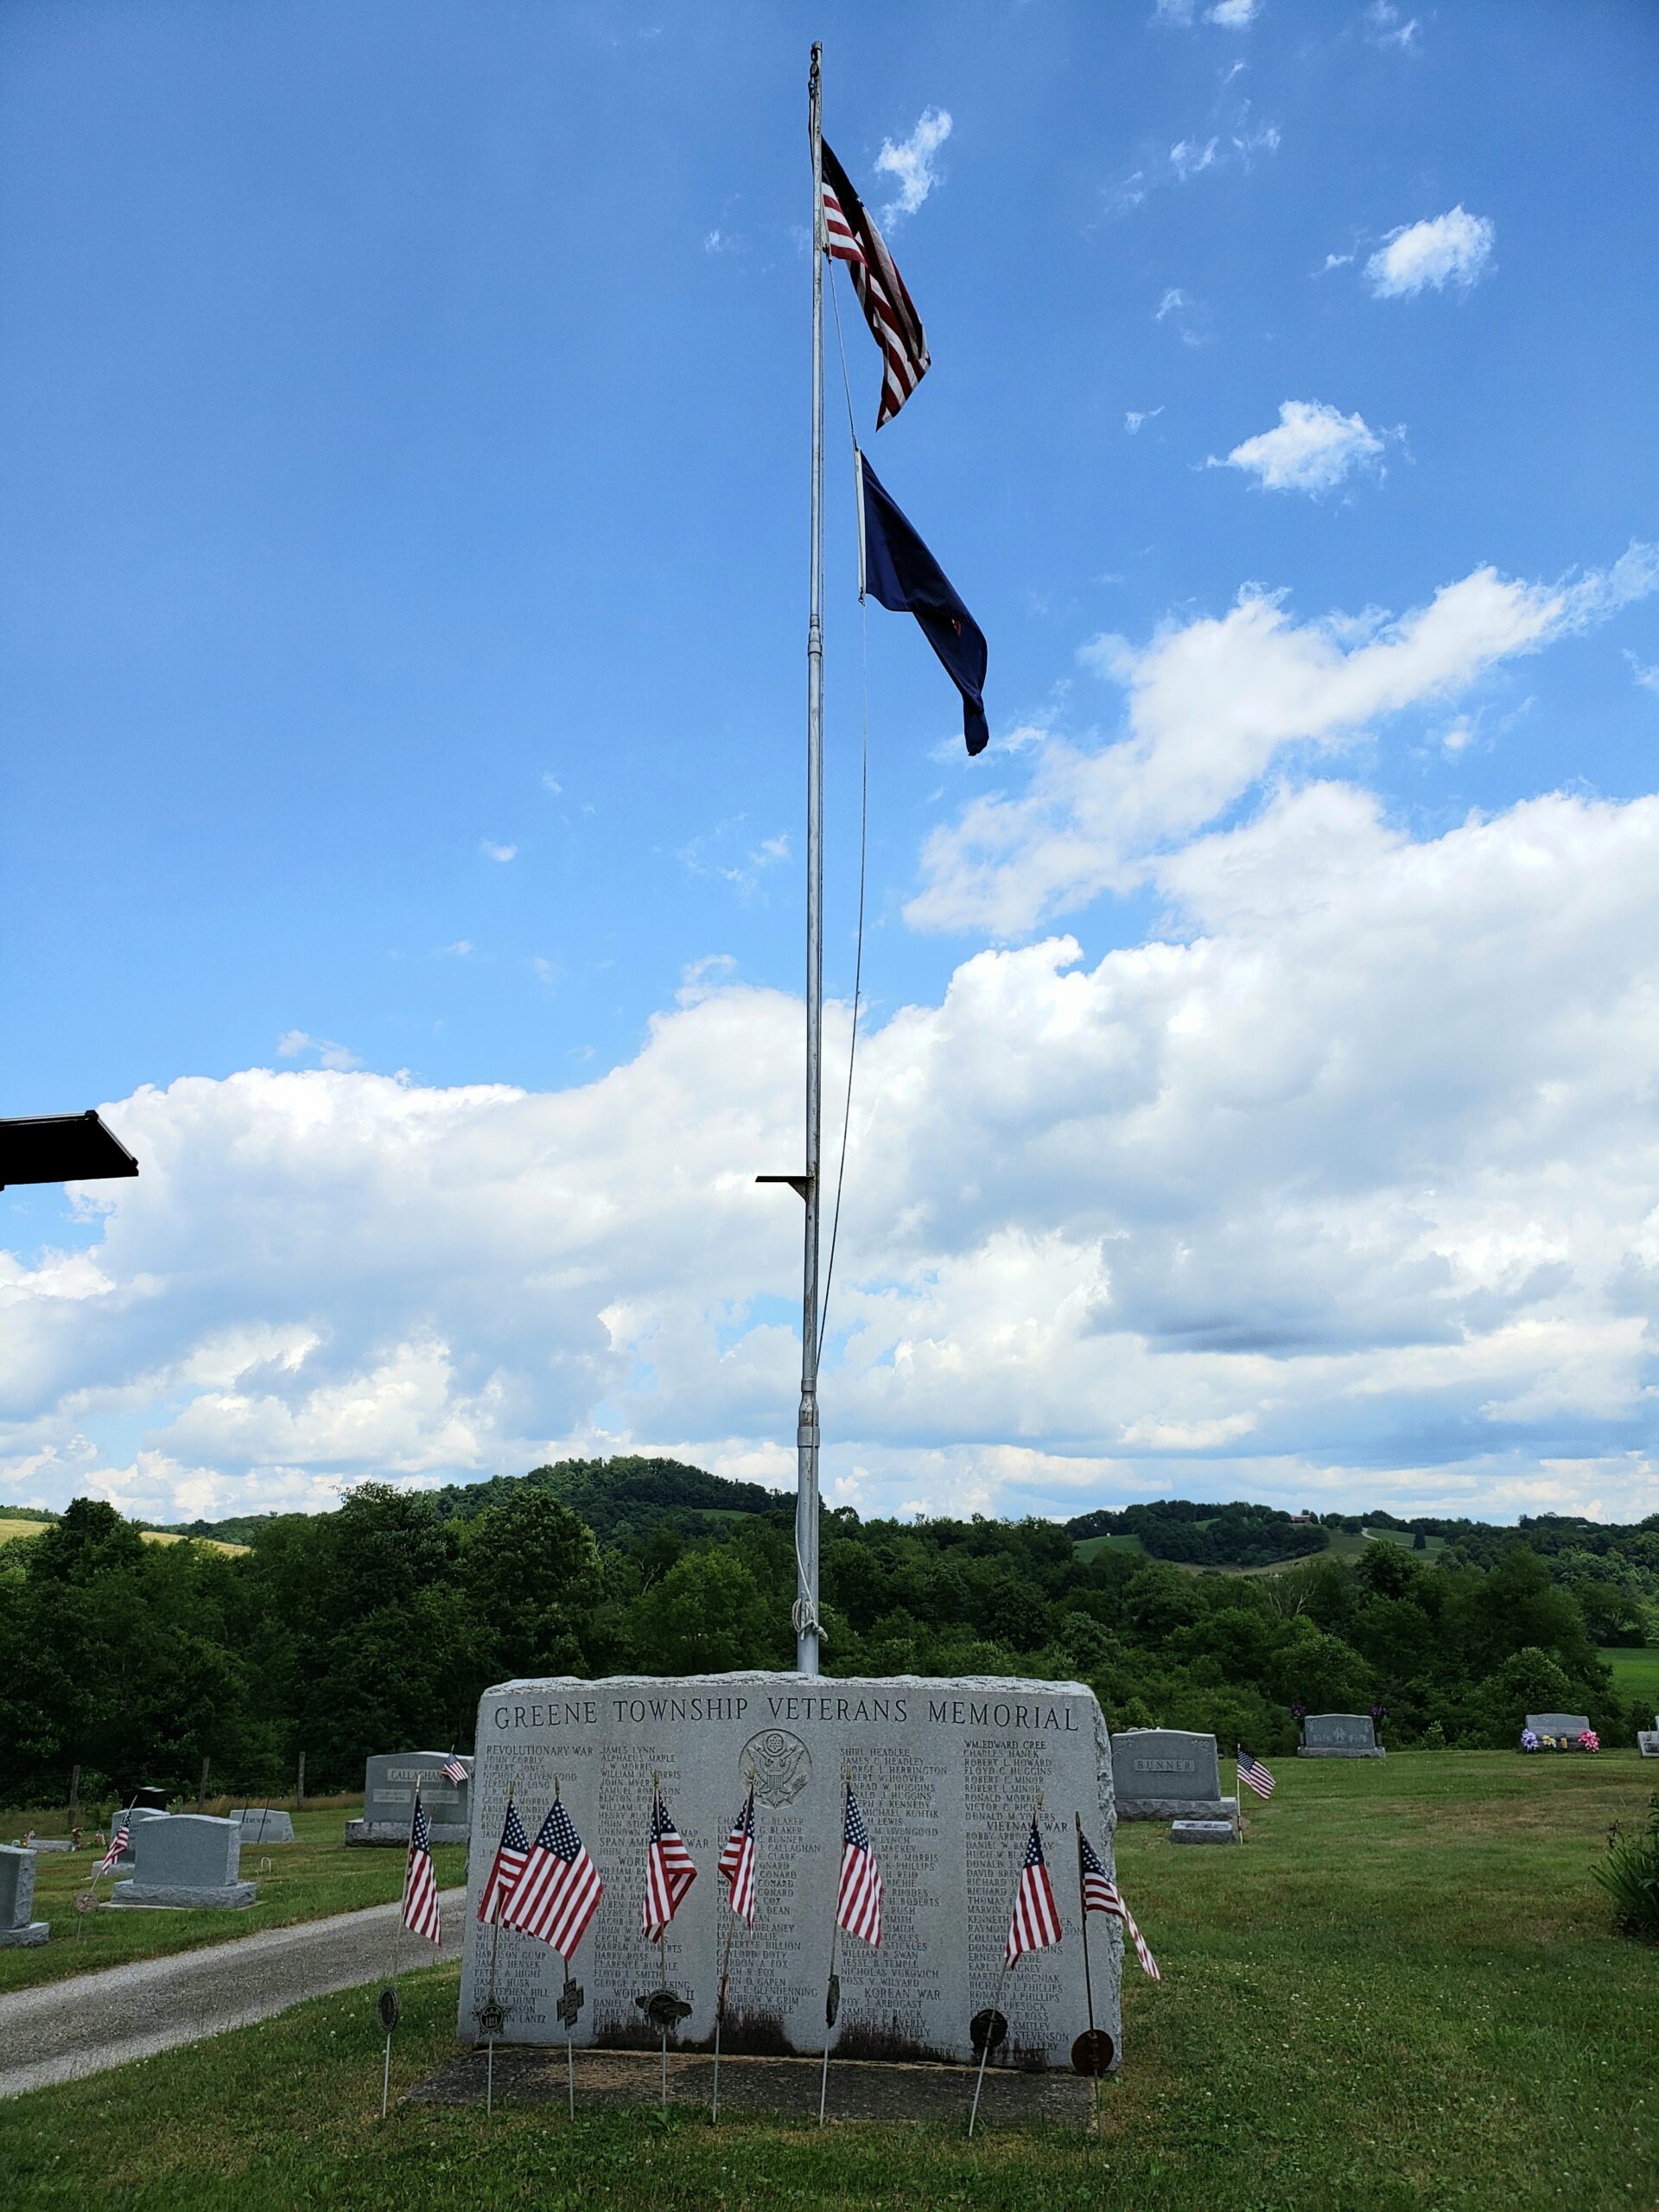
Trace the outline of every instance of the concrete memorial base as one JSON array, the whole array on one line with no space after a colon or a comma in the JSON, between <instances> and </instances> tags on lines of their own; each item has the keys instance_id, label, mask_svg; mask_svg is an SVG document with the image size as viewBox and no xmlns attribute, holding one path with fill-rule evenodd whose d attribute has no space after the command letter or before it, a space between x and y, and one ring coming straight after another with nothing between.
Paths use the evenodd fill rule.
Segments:
<instances>
[{"instance_id":1,"label":"concrete memorial base","mask_svg":"<svg viewBox=\"0 0 1659 2212\"><path fill-rule=\"evenodd\" d=\"M1368 1748L1328 1745L1304 1745L1298 1748L1296 1754L1299 1758L1386 1758L1386 1751L1378 1745Z\"/></svg>"},{"instance_id":2,"label":"concrete memorial base","mask_svg":"<svg viewBox=\"0 0 1659 2212\"><path fill-rule=\"evenodd\" d=\"M829 2121L930 2121L960 2132L973 2094L973 2068L843 2060L830 2068L826 2108ZM1097 2091L1090 2079L1071 2073L1016 2071L989 2066L977 2121L978 2130L1059 2125L1084 2130L1092 2126ZM721 2117L772 2115L817 2123L820 2083L819 2060L728 2055L723 2045L719 2084ZM588 2050L578 2054L573 2069L578 2112L593 2106L656 2107L662 2094L661 2060L658 2052ZM497 2046L493 2062L493 2099L565 2108L569 2090L564 2050L546 2052ZM457 2056L406 2094L405 2103L448 2107L486 2104L486 2056L481 2048ZM667 2069L668 2101L709 2114L713 2088L712 2056L671 2050Z\"/></svg>"},{"instance_id":3,"label":"concrete memorial base","mask_svg":"<svg viewBox=\"0 0 1659 2212\"><path fill-rule=\"evenodd\" d=\"M0 1928L0 1948L11 1948L35 1947L45 1944L50 1936L49 1923L35 1922L8 1928Z\"/></svg>"},{"instance_id":4,"label":"concrete memorial base","mask_svg":"<svg viewBox=\"0 0 1659 2212\"><path fill-rule=\"evenodd\" d=\"M476 1923L477 1905L503 1824L510 1781L525 1830L533 1840L557 1789L607 1889L569 1969L575 2043L660 2050L644 2007L665 1984L688 2009L670 2037L670 2052L710 2042L729 1915L715 1865L754 1777L757 1900L753 1930L734 1927L722 2050L817 2059L825 2044L826 1989L842 1843L843 1779L849 1775L886 1888L880 1949L843 1935L836 1950L840 2007L830 2040L842 2058L971 2062L973 2018L995 2002L1007 2023L998 2067L1069 2068L1073 2042L1088 2027L1073 1815L1110 1869L1115 1822L1109 1743L1094 1694L1077 1683L982 1679L831 1680L750 1672L676 1679L539 1680L486 1690L478 1714L474 1817L458 2032L474 2043L491 1986L492 1932ZM562 2044L565 1966L536 1938L503 1928L496 1950L495 1998L506 2014L501 2038L513 2044ZM639 1932L646 1847L655 1776L698 1873L666 1936L665 1967ZM1000 1974L1014 1890L1039 1792L1043 1834L1064 1940ZM1121 2054L1121 1932L1096 1916L1089 1929L1095 2021Z\"/></svg>"},{"instance_id":5,"label":"concrete memorial base","mask_svg":"<svg viewBox=\"0 0 1659 2212\"><path fill-rule=\"evenodd\" d=\"M1172 1823L1169 1840L1175 1844L1228 1844L1239 1841L1236 1827L1232 1821L1190 1819L1179 1819Z\"/></svg>"},{"instance_id":6,"label":"concrete memorial base","mask_svg":"<svg viewBox=\"0 0 1659 2212\"><path fill-rule=\"evenodd\" d=\"M110 1903L118 1909L241 1910L257 1901L257 1884L241 1881L221 1886L191 1887L181 1885L145 1884L133 1879L116 1882Z\"/></svg>"},{"instance_id":7,"label":"concrete memorial base","mask_svg":"<svg viewBox=\"0 0 1659 2212\"><path fill-rule=\"evenodd\" d=\"M1120 1802L1117 1816L1122 1822L1145 1821L1173 1821L1184 1820L1207 1821L1231 1821L1236 1819L1238 1806L1236 1797L1217 1798L1204 1800L1177 1798L1138 1800L1131 1805Z\"/></svg>"}]
</instances>

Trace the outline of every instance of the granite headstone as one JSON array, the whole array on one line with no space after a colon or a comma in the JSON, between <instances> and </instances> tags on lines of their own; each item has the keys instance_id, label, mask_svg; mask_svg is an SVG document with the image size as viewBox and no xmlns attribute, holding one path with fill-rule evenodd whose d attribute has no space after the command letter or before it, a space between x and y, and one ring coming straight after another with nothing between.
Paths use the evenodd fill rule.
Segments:
<instances>
[{"instance_id":1,"label":"granite headstone","mask_svg":"<svg viewBox=\"0 0 1659 2212\"><path fill-rule=\"evenodd\" d=\"M1236 1843L1241 1840L1235 1822L1213 1820L1183 1819L1172 1821L1169 1834L1172 1843L1186 1845Z\"/></svg>"},{"instance_id":2,"label":"granite headstone","mask_svg":"<svg viewBox=\"0 0 1659 2212\"><path fill-rule=\"evenodd\" d=\"M232 1808L226 1817L240 1825L243 1843L249 1847L291 1843L295 1839L292 1818L287 1811L273 1808Z\"/></svg>"},{"instance_id":3,"label":"granite headstone","mask_svg":"<svg viewBox=\"0 0 1659 2212\"><path fill-rule=\"evenodd\" d=\"M1297 1756L1308 1758L1385 1758L1386 1752L1376 1744L1374 1722L1370 1715L1333 1713L1306 1716L1303 1723L1302 1739Z\"/></svg>"},{"instance_id":4,"label":"granite headstone","mask_svg":"<svg viewBox=\"0 0 1659 2212\"><path fill-rule=\"evenodd\" d=\"M1232 1819L1236 1814L1236 1799L1221 1796L1217 1740L1212 1734L1162 1729L1124 1731L1111 1738L1116 1804L1119 1821L1192 1819L1214 1821Z\"/></svg>"},{"instance_id":5,"label":"granite headstone","mask_svg":"<svg viewBox=\"0 0 1659 2212\"><path fill-rule=\"evenodd\" d=\"M128 1832L128 1847L116 1862L113 1871L119 1872L130 1872L135 1866L133 1839L140 1824L167 1821L171 1816L165 1811L141 1805L134 1805L116 1812L112 1817L109 1832L112 1840L124 1823Z\"/></svg>"},{"instance_id":6,"label":"granite headstone","mask_svg":"<svg viewBox=\"0 0 1659 2212\"><path fill-rule=\"evenodd\" d=\"M168 1907L191 1909L241 1909L255 1903L257 1885L239 1880L240 1823L207 1815L183 1815L143 1824L133 1834L136 1868L133 1878L116 1884L111 1902L122 1907Z\"/></svg>"},{"instance_id":7,"label":"granite headstone","mask_svg":"<svg viewBox=\"0 0 1659 2212\"><path fill-rule=\"evenodd\" d=\"M836 1680L751 1672L677 1679L540 1680L488 1689L479 1707L477 1791L459 2027L470 2038L488 1994L492 1939L474 1918L513 1783L518 1813L532 1837L556 1787L607 1886L601 1904L571 1964L575 2037L583 2044L656 2045L642 2004L664 1980L656 1947L641 1941L640 1901L654 1774L699 1872L666 1937L666 1983L690 2009L674 2033L681 2043L702 2044L713 2031L725 1912L715 1862L754 1776L758 1902L753 1933L735 1928L723 2049L817 2055L824 2047L826 1982L842 1840L843 1777L850 1776L886 1888L879 1950L843 1936L838 1947L839 2009L831 2039L842 2056L969 2060L972 2018L995 1999L1014 1894L1036 1797L1064 1932L1059 1946L1021 1958L998 2000L1009 2028L995 2063L1063 2067L1087 2019L1075 1872L1074 1813L1110 1868L1115 1824L1109 1744L1094 1694L1077 1682L969 1679ZM511 2042L560 2041L564 1962L543 1942L502 1929L495 1980ZM1096 2023L1120 2042L1121 1931L1096 1918L1090 1931Z\"/></svg>"},{"instance_id":8,"label":"granite headstone","mask_svg":"<svg viewBox=\"0 0 1659 2212\"><path fill-rule=\"evenodd\" d=\"M0 1948L33 1947L46 1943L49 1935L49 1923L30 1919L35 1878L35 1853L31 1849L11 1846L0 1847Z\"/></svg>"},{"instance_id":9,"label":"granite headstone","mask_svg":"<svg viewBox=\"0 0 1659 2212\"><path fill-rule=\"evenodd\" d=\"M470 1781L456 1783L442 1770L451 1754L429 1751L372 1756L366 1761L364 1818L346 1823L346 1841L349 1844L406 1847L417 1785L427 1813L433 1844L467 1843L470 1831ZM461 1762L471 1774L473 1758L462 1756Z\"/></svg>"},{"instance_id":10,"label":"granite headstone","mask_svg":"<svg viewBox=\"0 0 1659 2212\"><path fill-rule=\"evenodd\" d=\"M1558 1713L1528 1713L1525 1719L1525 1727L1541 1738L1546 1737L1573 1741L1589 1731L1591 1725L1588 1716Z\"/></svg>"},{"instance_id":11,"label":"granite headstone","mask_svg":"<svg viewBox=\"0 0 1659 2212\"><path fill-rule=\"evenodd\" d=\"M1653 1731L1639 1731L1637 1736L1637 1746L1640 1756L1645 1758L1659 1758L1659 1725Z\"/></svg>"}]
</instances>

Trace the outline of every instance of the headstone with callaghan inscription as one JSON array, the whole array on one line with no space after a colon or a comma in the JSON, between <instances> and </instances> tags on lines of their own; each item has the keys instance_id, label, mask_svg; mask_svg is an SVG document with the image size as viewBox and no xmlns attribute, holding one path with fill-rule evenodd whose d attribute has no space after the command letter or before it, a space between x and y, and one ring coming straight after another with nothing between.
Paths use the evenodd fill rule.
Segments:
<instances>
[{"instance_id":1,"label":"headstone with callaghan inscription","mask_svg":"<svg viewBox=\"0 0 1659 2212\"><path fill-rule=\"evenodd\" d=\"M444 1774L443 1767L454 1755L436 1751L372 1756L366 1761L364 1818L346 1823L346 1844L407 1847L417 1786L428 1816L432 1844L466 1843L469 1834L470 1801L469 1781L457 1782ZM469 1756L458 1761L470 1772L474 1763Z\"/></svg>"},{"instance_id":2,"label":"headstone with callaghan inscription","mask_svg":"<svg viewBox=\"0 0 1659 2212\"><path fill-rule=\"evenodd\" d=\"M1111 1738L1116 1814L1120 1821L1160 1820L1225 1821L1236 1816L1236 1799L1221 1796L1217 1741L1213 1734L1163 1729L1122 1731Z\"/></svg>"},{"instance_id":3,"label":"headstone with callaghan inscription","mask_svg":"<svg viewBox=\"0 0 1659 2212\"><path fill-rule=\"evenodd\" d=\"M533 1839L556 1788L607 1887L570 1970L583 1995L575 2039L598 2045L658 2047L644 2004L664 1980L658 1948L641 1938L641 1909L654 1777L699 1872L666 1936L666 1983L690 2009L672 2037L682 2049L712 2037L727 1912L715 1862L754 1777L757 1903L753 1933L735 1924L722 2050L817 2056L824 2047L826 1991L842 1841L844 1777L850 1777L884 1883L882 1941L874 1951L843 1934L837 1947L838 2013L829 2037L838 2056L970 2061L974 2016L996 2001L1009 2026L994 2063L1063 2067L1087 2021L1073 1815L1110 1868L1116 1820L1109 1744L1096 1697L1079 1683L984 1679L831 1679L746 1672L677 1679L543 1680L486 1690L479 1710L474 1826L459 2028L470 2039L490 1993L491 1934L474 1917L512 1789L521 1820ZM495 1989L510 2043L560 2041L563 1961L536 1938L503 1928L496 1950ZM997 1991L1014 1888L1039 1793L1039 1821L1064 1934L1058 1947L1023 1956ZM1120 2041L1121 1936L1098 1916L1090 1929L1096 2025Z\"/></svg>"}]
</instances>

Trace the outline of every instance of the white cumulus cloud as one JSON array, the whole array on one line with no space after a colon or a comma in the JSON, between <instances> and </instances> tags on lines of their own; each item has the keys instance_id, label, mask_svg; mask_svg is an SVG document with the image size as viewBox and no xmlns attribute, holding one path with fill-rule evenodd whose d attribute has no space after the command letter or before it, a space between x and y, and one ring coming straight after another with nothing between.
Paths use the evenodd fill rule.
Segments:
<instances>
[{"instance_id":1,"label":"white cumulus cloud","mask_svg":"<svg viewBox=\"0 0 1659 2212\"><path fill-rule=\"evenodd\" d=\"M1413 297L1429 287L1442 291L1448 284L1465 290L1490 267L1495 243L1495 225L1488 219L1470 214L1460 204L1445 214L1396 230L1369 259L1365 272L1374 296L1382 298Z\"/></svg>"},{"instance_id":2,"label":"white cumulus cloud","mask_svg":"<svg viewBox=\"0 0 1659 2212\"><path fill-rule=\"evenodd\" d=\"M1659 1507L1650 1434L1659 1258L1659 802L1550 795L1417 841L1360 789L1324 781L1158 859L1160 930L1089 961L1068 938L967 957L938 1001L903 1007L863 1042L825 1387L825 1484L846 1483L866 1510L1071 1510L1100 1498L1192 1493L1508 1513L1552 1507L1635 1516ZM740 983L717 963L655 1020L638 1055L595 1080L544 1093L491 1084L441 1090L358 1072L263 1071L144 1089L104 1110L144 1162L77 1252L0 1255L0 1450L8 1494L55 1503L86 1490L153 1516L325 1503L368 1473L419 1483L525 1468L558 1451L667 1450L760 1479L788 1480L798 1370L792 1325L799 1217L751 1178L798 1145L799 1002ZM831 1080L848 1045L845 1008L830 1012Z\"/></svg>"},{"instance_id":3,"label":"white cumulus cloud","mask_svg":"<svg viewBox=\"0 0 1659 2212\"><path fill-rule=\"evenodd\" d=\"M934 158L950 137L953 127L950 113L931 106L923 112L908 137L898 143L885 137L874 164L878 172L896 181L897 197L883 208L884 223L918 212L938 181Z\"/></svg>"},{"instance_id":4,"label":"white cumulus cloud","mask_svg":"<svg viewBox=\"0 0 1659 2212\"><path fill-rule=\"evenodd\" d=\"M1429 603L1392 620L1378 612L1295 622L1279 595L1246 589L1228 613L1161 626L1144 645L1105 634L1083 647L1083 664L1124 689L1128 732L1100 750L1056 737L1042 750L1023 794L980 796L931 835L923 850L923 885L906 912L914 926L1016 937L1084 905L1108 888L1127 889L1142 880L1144 857L1171 838L1196 832L1262 779L1292 746L1334 749L1381 719L1462 692L1495 665L1599 620L1659 586L1659 549L1637 543L1608 569L1553 584L1506 579L1487 566L1439 589Z\"/></svg>"},{"instance_id":5,"label":"white cumulus cloud","mask_svg":"<svg viewBox=\"0 0 1659 2212\"><path fill-rule=\"evenodd\" d=\"M1348 416L1325 403L1287 400L1281 404L1279 426L1240 442L1222 461L1211 456L1210 467L1230 466L1255 477L1259 488L1318 493L1335 488L1351 472L1376 461L1383 450L1383 442L1357 413Z\"/></svg>"}]
</instances>

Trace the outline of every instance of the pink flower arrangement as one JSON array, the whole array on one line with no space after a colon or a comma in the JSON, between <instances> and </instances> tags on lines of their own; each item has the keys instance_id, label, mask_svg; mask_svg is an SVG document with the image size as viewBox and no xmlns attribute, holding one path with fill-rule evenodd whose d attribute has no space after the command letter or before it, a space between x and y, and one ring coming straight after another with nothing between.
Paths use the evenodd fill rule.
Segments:
<instances>
[{"instance_id":1,"label":"pink flower arrangement","mask_svg":"<svg viewBox=\"0 0 1659 2212\"><path fill-rule=\"evenodd\" d=\"M1586 1751L1599 1752L1600 1746L1598 1734L1592 1729L1581 1732L1578 1741L1580 1749Z\"/></svg>"}]
</instances>

